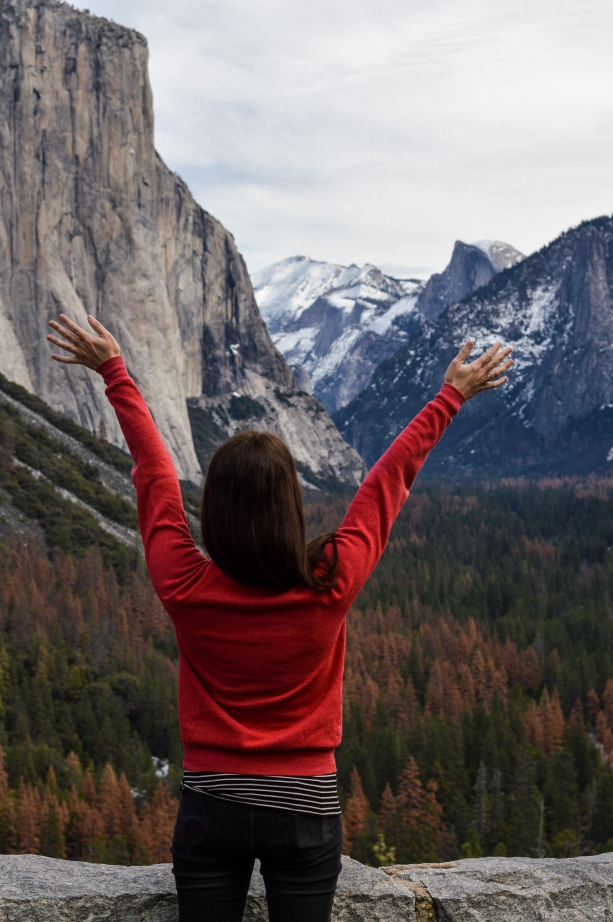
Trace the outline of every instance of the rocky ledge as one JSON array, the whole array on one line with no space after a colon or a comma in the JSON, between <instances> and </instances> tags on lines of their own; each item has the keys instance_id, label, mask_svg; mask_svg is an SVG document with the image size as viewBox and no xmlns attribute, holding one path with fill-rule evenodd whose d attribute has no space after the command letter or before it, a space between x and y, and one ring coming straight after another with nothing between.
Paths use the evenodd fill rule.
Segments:
<instances>
[{"instance_id":1,"label":"rocky ledge","mask_svg":"<svg viewBox=\"0 0 613 922\"><path fill-rule=\"evenodd\" d=\"M333 914L334 922L589 922L613 921L613 853L596 856L562 860L550 859L499 858L471 859L449 864L397 866L384 869L372 869L345 857ZM37 856L0 856L0 919L10 922L174 922L178 919L173 877L169 865L128 868L63 861ZM243 922L264 922L268 919L262 879L255 870Z\"/></svg>"}]
</instances>

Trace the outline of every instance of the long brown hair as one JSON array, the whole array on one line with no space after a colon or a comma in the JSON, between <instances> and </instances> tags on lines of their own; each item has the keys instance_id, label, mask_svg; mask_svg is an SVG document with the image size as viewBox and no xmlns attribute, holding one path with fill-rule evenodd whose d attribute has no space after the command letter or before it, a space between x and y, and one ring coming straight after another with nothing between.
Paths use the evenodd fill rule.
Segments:
<instances>
[{"instance_id":1,"label":"long brown hair","mask_svg":"<svg viewBox=\"0 0 613 922\"><path fill-rule=\"evenodd\" d=\"M283 441L273 434L249 430L237 433L220 446L211 460L206 479L202 503L201 520L203 540L211 558L227 576L243 584L264 586L284 591L301 582L321 592L335 586L338 557L334 533L324 534L307 544L305 522L301 490L294 461Z\"/></svg>"}]
</instances>

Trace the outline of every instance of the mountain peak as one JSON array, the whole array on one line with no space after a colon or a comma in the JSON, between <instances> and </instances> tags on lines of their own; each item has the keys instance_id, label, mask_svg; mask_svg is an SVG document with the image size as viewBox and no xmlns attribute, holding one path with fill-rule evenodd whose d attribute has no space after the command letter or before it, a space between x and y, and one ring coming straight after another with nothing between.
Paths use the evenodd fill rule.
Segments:
<instances>
[{"instance_id":1,"label":"mountain peak","mask_svg":"<svg viewBox=\"0 0 613 922\"><path fill-rule=\"evenodd\" d=\"M422 286L420 282L392 279L371 263L345 265L289 258L257 272L252 277L256 298L274 342L298 376L300 366L309 374L315 396L331 411L345 405L366 386L376 365L407 341L409 332L416 327L415 303Z\"/></svg>"},{"instance_id":2,"label":"mountain peak","mask_svg":"<svg viewBox=\"0 0 613 922\"><path fill-rule=\"evenodd\" d=\"M481 241L472 245L459 240L455 242L450 263L443 272L434 274L428 281L419 299L418 307L427 320L435 320L448 305L461 300L490 281L498 272L515 264L524 258L522 254L508 244L497 241Z\"/></svg>"},{"instance_id":3,"label":"mountain peak","mask_svg":"<svg viewBox=\"0 0 613 922\"><path fill-rule=\"evenodd\" d=\"M483 252L490 260L497 271L502 271L522 261L526 257L520 251L505 242L494 240L482 240L471 244Z\"/></svg>"},{"instance_id":4,"label":"mountain peak","mask_svg":"<svg viewBox=\"0 0 613 922\"><path fill-rule=\"evenodd\" d=\"M610 469L613 416L613 218L597 218L566 232L545 247L508 268L422 326L414 334L409 343L375 371L369 388L335 417L340 430L371 464L440 385L448 362L467 339L475 341L475 356L499 340L513 347L515 363L506 386L492 395L481 395L469 403L428 469L450 472L485 472L498 475L607 473Z\"/></svg>"},{"instance_id":5,"label":"mountain peak","mask_svg":"<svg viewBox=\"0 0 613 922\"><path fill-rule=\"evenodd\" d=\"M372 264L342 266L301 257L290 257L255 273L252 278L258 304L276 345L299 376L301 367L307 372L315 394L330 412L336 412L357 396L369 383L375 367L400 349L423 321L435 319L450 303L460 300L491 280L501 268L506 268L524 257L512 247L499 241L486 241L473 245L456 240L449 266L426 283L413 279L400 279L387 275L378 267Z\"/></svg>"}]
</instances>

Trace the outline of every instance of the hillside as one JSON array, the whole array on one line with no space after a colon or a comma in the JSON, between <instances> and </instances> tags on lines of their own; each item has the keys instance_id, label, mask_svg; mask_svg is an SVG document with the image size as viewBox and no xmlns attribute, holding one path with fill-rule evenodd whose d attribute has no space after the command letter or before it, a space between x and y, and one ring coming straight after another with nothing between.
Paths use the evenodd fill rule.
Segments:
<instances>
[{"instance_id":1,"label":"hillside","mask_svg":"<svg viewBox=\"0 0 613 922\"><path fill-rule=\"evenodd\" d=\"M565 857L613 849L613 627L610 602L613 589L613 486L612 481L473 484L460 487L418 486L398 519L380 564L349 614L344 690L344 733L337 760L344 797L344 822L353 857L372 863L443 861L485 854ZM342 515L343 505L322 504L310 510L313 530L334 527Z\"/></svg>"},{"instance_id":2,"label":"hillside","mask_svg":"<svg viewBox=\"0 0 613 922\"><path fill-rule=\"evenodd\" d=\"M609 608L613 590L613 484L594 481L417 487L393 530L389 547L349 616L344 693L344 736L337 757L348 849L369 864L452 859L464 854L563 855L594 853L613 846L613 635ZM0 853L27 852L122 864L167 861L181 769L177 714L177 650L171 623L153 592L139 553L128 456L60 415L19 386L0 380ZM349 501L310 490L306 491L309 534L336 528ZM187 513L197 513L197 496L184 494Z\"/></svg>"},{"instance_id":3,"label":"hillside","mask_svg":"<svg viewBox=\"0 0 613 922\"><path fill-rule=\"evenodd\" d=\"M154 115L147 69L147 42L141 34L54 0L0 0L0 239L0 329L5 347L0 356L0 371L84 427L122 448L123 438L114 415L105 398L103 381L85 371L50 362L46 322L62 310L85 327L87 312L93 313L117 336L131 372L145 396L182 478L199 486L203 472L193 441L187 401L203 419L219 443L234 430L233 398L242 398L239 426L269 427L283 437L308 476L357 484L365 471L360 457L343 441L321 404L299 391L288 365L273 344L257 308L247 270L231 234L195 202L185 183L166 166L154 149Z\"/></svg>"},{"instance_id":4,"label":"hillside","mask_svg":"<svg viewBox=\"0 0 613 922\"><path fill-rule=\"evenodd\" d=\"M427 322L414 333L409 343L377 369L368 388L334 417L342 433L372 464L400 430L439 388L448 362L469 337L475 341L475 356L498 339L513 347L515 364L508 385L493 395L481 395L467 404L428 463L427 475L486 474L490 476L607 473L610 463L613 392L613 219L604 216L569 230L546 247L501 273L462 301L450 305L433 322Z\"/></svg>"},{"instance_id":5,"label":"hillside","mask_svg":"<svg viewBox=\"0 0 613 922\"><path fill-rule=\"evenodd\" d=\"M172 627L152 589L142 559L129 456L57 412L22 387L0 378L0 853L26 852L123 864L169 860L168 843L177 809L175 797L181 754L176 715L176 649ZM186 493L186 507L194 526L197 498Z\"/></svg>"}]
</instances>

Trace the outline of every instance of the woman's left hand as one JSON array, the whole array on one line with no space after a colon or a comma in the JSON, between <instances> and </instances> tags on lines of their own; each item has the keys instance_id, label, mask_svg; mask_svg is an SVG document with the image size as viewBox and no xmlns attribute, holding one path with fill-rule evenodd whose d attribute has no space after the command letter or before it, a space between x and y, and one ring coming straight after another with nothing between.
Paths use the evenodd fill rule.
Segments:
<instances>
[{"instance_id":1,"label":"woman's left hand","mask_svg":"<svg viewBox=\"0 0 613 922\"><path fill-rule=\"evenodd\" d=\"M444 382L450 384L460 391L467 400L473 397L482 391L494 389L506 383L508 379L505 374L515 362L508 358L512 351L511 347L502 348L502 343L498 342L493 346L478 359L469 364L465 363L473 348L474 342L468 341L449 366L444 378Z\"/></svg>"},{"instance_id":2,"label":"woman's left hand","mask_svg":"<svg viewBox=\"0 0 613 922\"><path fill-rule=\"evenodd\" d=\"M61 322L50 320L49 324L63 339L50 334L47 337L48 341L72 354L72 357L52 354L51 359L68 364L81 364L95 371L104 361L121 354L119 344L104 326L89 314L87 318L89 324L94 331L95 335L84 330L62 313L58 315Z\"/></svg>"}]
</instances>

